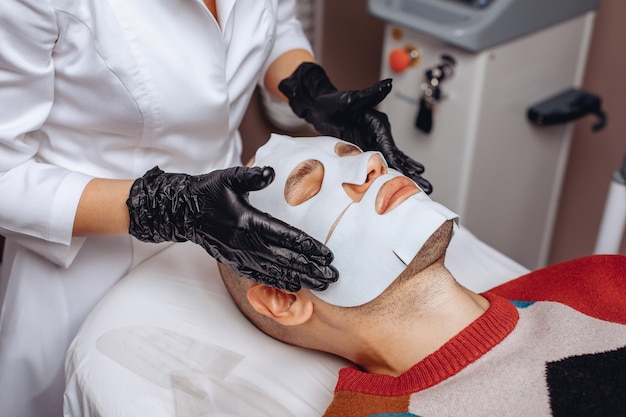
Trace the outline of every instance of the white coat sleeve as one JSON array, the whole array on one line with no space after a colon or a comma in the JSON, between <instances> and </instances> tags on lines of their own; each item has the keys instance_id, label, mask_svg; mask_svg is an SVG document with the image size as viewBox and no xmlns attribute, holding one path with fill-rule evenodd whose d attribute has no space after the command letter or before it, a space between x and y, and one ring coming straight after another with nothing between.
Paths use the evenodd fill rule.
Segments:
<instances>
[{"instance_id":1,"label":"white coat sleeve","mask_svg":"<svg viewBox=\"0 0 626 417\"><path fill-rule=\"evenodd\" d=\"M296 17L296 5L295 0L277 0L276 17L277 22L275 43L262 72L264 74L273 61L281 55L288 51L295 49L303 49L307 50L313 54L312 48L305 34L300 22Z\"/></svg>"},{"instance_id":2,"label":"white coat sleeve","mask_svg":"<svg viewBox=\"0 0 626 417\"><path fill-rule=\"evenodd\" d=\"M277 17L276 40L275 44L263 70L263 75L274 60L287 51L295 49L304 49L309 51L313 55L312 48L309 41L306 36L300 22L296 17L296 5L294 0L278 0L277 11ZM261 80L260 85L260 92L263 105L266 114L275 126L287 131L294 131L303 128L309 124L303 119L294 114L288 103L275 97L267 91Z\"/></svg>"},{"instance_id":3,"label":"white coat sleeve","mask_svg":"<svg viewBox=\"0 0 626 417\"><path fill-rule=\"evenodd\" d=\"M0 9L0 101L3 105L0 114L0 233L12 239L59 265L68 267L84 239L72 239L73 223L79 199L86 184L91 178L86 175L43 163L37 156L40 141L45 139L38 131L47 118L54 101L54 65L52 52L58 35L55 12L49 0L3 0Z\"/></svg>"}]
</instances>

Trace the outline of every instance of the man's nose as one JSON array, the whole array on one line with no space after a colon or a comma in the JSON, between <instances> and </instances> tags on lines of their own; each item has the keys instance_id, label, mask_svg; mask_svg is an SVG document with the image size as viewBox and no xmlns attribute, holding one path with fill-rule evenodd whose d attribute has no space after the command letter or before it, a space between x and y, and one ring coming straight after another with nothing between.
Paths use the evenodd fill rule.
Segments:
<instances>
[{"instance_id":1,"label":"man's nose","mask_svg":"<svg viewBox=\"0 0 626 417\"><path fill-rule=\"evenodd\" d=\"M366 167L367 170L365 182L361 184L357 184L343 183L342 186L350 198L355 202L359 202L376 178L387 173L387 167L380 154L376 153L372 153L369 158Z\"/></svg>"}]
</instances>

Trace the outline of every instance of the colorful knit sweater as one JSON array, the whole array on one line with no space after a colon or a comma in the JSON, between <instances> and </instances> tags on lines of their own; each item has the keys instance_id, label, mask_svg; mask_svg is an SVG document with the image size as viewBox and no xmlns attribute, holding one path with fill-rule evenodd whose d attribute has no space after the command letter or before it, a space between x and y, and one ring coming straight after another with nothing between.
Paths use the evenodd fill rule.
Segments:
<instances>
[{"instance_id":1,"label":"colorful knit sweater","mask_svg":"<svg viewBox=\"0 0 626 417\"><path fill-rule=\"evenodd\" d=\"M626 257L617 255L596 255L562 263L533 272L483 294L491 304L485 313L438 350L398 377L364 373L357 367L341 369L333 401L325 413L325 417L388 416L418 416L422 417L449 416L524 416L626 416Z\"/></svg>"}]
</instances>

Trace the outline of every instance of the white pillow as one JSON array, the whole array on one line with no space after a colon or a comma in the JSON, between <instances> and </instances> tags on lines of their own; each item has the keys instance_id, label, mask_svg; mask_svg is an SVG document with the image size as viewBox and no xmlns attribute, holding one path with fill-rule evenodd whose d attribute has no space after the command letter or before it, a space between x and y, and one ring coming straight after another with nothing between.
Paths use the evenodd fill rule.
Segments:
<instances>
[{"instance_id":1,"label":"white pillow","mask_svg":"<svg viewBox=\"0 0 626 417\"><path fill-rule=\"evenodd\" d=\"M190 243L174 244L139 266L118 283L89 316L69 349L66 366L67 384L65 399L65 415L74 417L105 416L190 416L216 415L320 416L331 399L337 372L346 362L332 356L286 345L261 333L238 311L223 285L215 262L200 246Z\"/></svg>"}]
</instances>

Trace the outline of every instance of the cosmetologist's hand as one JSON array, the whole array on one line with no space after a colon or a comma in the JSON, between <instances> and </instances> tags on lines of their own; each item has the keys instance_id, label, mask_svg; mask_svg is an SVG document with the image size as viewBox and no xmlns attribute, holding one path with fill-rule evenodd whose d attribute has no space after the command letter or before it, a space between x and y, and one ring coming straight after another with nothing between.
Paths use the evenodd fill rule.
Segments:
<instances>
[{"instance_id":1,"label":"cosmetologist's hand","mask_svg":"<svg viewBox=\"0 0 626 417\"><path fill-rule=\"evenodd\" d=\"M333 258L332 252L325 246L305 233L252 207L247 200L247 192L264 188L274 180L274 170L269 167L235 167L196 176L174 173L166 173L156 167L134 182L127 203L130 215L130 234L140 240L152 242L175 241L191 241L200 245L217 260L227 265L239 274L264 284L294 292L303 286L320 291L339 278L336 269L330 265Z\"/></svg>"},{"instance_id":2,"label":"cosmetologist's hand","mask_svg":"<svg viewBox=\"0 0 626 417\"><path fill-rule=\"evenodd\" d=\"M391 79L379 81L372 86L361 90L340 91L332 84L321 66L311 62L301 64L291 76L281 81L278 88L288 99L291 108L298 116L308 121L322 134L336 137L353 143L365 151L380 151L390 166L412 179L429 195L432 191L432 184L420 175L424 172L424 166L409 157L397 148L392 136L390 124L386 114L375 109L391 90L392 86Z\"/></svg>"}]
</instances>

